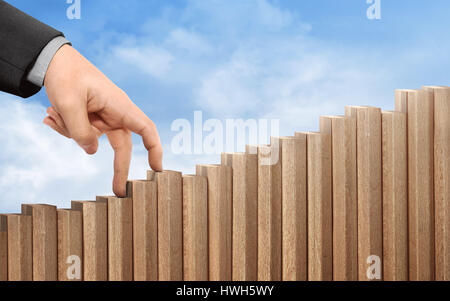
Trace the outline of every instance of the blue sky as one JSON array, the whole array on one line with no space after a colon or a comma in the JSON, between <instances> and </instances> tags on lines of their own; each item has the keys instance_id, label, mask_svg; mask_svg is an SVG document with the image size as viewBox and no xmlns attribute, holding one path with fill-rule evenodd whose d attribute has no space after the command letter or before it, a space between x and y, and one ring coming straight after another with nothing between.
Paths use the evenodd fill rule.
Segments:
<instances>
[{"instance_id":1,"label":"blue sky","mask_svg":"<svg viewBox=\"0 0 450 301\"><path fill-rule=\"evenodd\" d=\"M417 0L381 0L381 20L368 20L366 0L335 1L331 0L197 0L153 1L81 0L81 20L69 20L66 16L66 0L9 0L8 2L48 24L62 31L78 50L96 65L131 97L157 124L165 150L164 168L193 172L196 163L217 162L218 156L175 155L171 153L170 144L175 134L169 127L176 118L193 119L194 110L201 110L205 118L280 118L280 135L292 135L293 131L316 130L319 115L343 114L344 105L375 105L387 110L393 110L393 93L395 88L418 88L423 85L448 85L450 42L450 2L446 0L421 1ZM112 154L104 140L98 154L92 157L85 156L74 143L55 134L41 124L48 101L45 90L25 101L0 93L2 120L0 124L2 147L0 151L0 188L5 192L0 203L0 211L17 211L22 202L48 202L64 206L72 199L93 199L96 194L107 194L111 192ZM146 168L145 152L136 136L131 177L144 177Z\"/></svg>"}]
</instances>

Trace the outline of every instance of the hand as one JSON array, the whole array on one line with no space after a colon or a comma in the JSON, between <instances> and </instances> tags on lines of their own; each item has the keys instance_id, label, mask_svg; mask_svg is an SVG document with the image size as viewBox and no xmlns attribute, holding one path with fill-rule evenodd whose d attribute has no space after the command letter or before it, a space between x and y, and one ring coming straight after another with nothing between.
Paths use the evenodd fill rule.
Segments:
<instances>
[{"instance_id":1,"label":"hand","mask_svg":"<svg viewBox=\"0 0 450 301\"><path fill-rule=\"evenodd\" d=\"M87 154L95 154L98 148L98 137L105 133L115 153L114 168L113 191L118 196L123 198L126 194L126 185L131 157L132 148L131 131L142 136L144 145L148 152L148 158L149 164L154 171L162 171L162 161L163 151L155 124L131 101L127 95L93 65L72 47L65 44L55 55L51 62L47 71L44 83L48 97L52 105L47 111L48 115L44 120L45 124L66 137L74 139Z\"/></svg>"}]
</instances>

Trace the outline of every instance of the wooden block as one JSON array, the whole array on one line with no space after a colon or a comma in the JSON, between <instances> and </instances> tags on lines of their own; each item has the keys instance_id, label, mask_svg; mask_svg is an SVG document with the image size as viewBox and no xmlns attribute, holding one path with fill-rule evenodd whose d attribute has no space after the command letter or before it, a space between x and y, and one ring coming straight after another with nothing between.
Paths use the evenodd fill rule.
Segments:
<instances>
[{"instance_id":1,"label":"wooden block","mask_svg":"<svg viewBox=\"0 0 450 301\"><path fill-rule=\"evenodd\" d=\"M333 204L333 279L337 281L356 281L358 278L358 244L357 231L358 227L357 220L357 168L356 145L356 121L354 118L341 116L331 116L329 117L321 117L320 122L320 126L321 132L332 136L332 160Z\"/></svg>"},{"instance_id":2,"label":"wooden block","mask_svg":"<svg viewBox=\"0 0 450 301\"><path fill-rule=\"evenodd\" d=\"M286 137L280 138L281 153L282 191L282 280L287 281L306 281L308 268L307 263L307 162L306 158L307 148L307 141L306 134L297 133L296 137Z\"/></svg>"},{"instance_id":3,"label":"wooden block","mask_svg":"<svg viewBox=\"0 0 450 301\"><path fill-rule=\"evenodd\" d=\"M99 201L95 202L91 201L72 201L72 209L81 211L83 223L83 277L84 281L108 281L108 224L107 203L104 201Z\"/></svg>"},{"instance_id":4,"label":"wooden block","mask_svg":"<svg viewBox=\"0 0 450 301\"><path fill-rule=\"evenodd\" d=\"M450 281L450 88L446 87L431 87L434 92L434 176L435 198L435 216L436 276L436 280L441 281Z\"/></svg>"},{"instance_id":5,"label":"wooden block","mask_svg":"<svg viewBox=\"0 0 450 301\"><path fill-rule=\"evenodd\" d=\"M147 180L150 181L155 181L156 179L156 174L157 174L156 172L152 170L148 170L147 173Z\"/></svg>"},{"instance_id":6,"label":"wooden block","mask_svg":"<svg viewBox=\"0 0 450 301\"><path fill-rule=\"evenodd\" d=\"M83 246L82 235L83 234L82 227L82 216L80 211L70 210L57 210L58 240L58 281L82 281Z\"/></svg>"},{"instance_id":7,"label":"wooden block","mask_svg":"<svg viewBox=\"0 0 450 301\"><path fill-rule=\"evenodd\" d=\"M435 90L445 90L450 88L450 86L422 86L422 89L426 91L433 92L434 94ZM411 90L409 91L413 91L415 90ZM444 92L445 94L445 91Z\"/></svg>"},{"instance_id":8,"label":"wooden block","mask_svg":"<svg viewBox=\"0 0 450 301\"><path fill-rule=\"evenodd\" d=\"M209 281L230 281L232 278L232 190L232 170L229 166L217 165L197 165L196 170L197 175L203 176L207 177L208 183L208 223L209 231L208 235L209 243Z\"/></svg>"},{"instance_id":9,"label":"wooden block","mask_svg":"<svg viewBox=\"0 0 450 301\"><path fill-rule=\"evenodd\" d=\"M332 190L331 135L323 133L307 133L307 140L308 200L308 277L309 281L330 281L333 279L332 238Z\"/></svg>"},{"instance_id":10,"label":"wooden block","mask_svg":"<svg viewBox=\"0 0 450 301\"><path fill-rule=\"evenodd\" d=\"M158 280L158 269L157 222L157 186L156 182L150 181L132 181L128 183L128 197L132 198L133 202L133 237L134 281L154 281Z\"/></svg>"},{"instance_id":11,"label":"wooden block","mask_svg":"<svg viewBox=\"0 0 450 301\"><path fill-rule=\"evenodd\" d=\"M258 161L257 154L242 153L228 154L223 153L222 156L222 164L232 167L233 171L232 196L233 215L232 238L232 255L232 281L256 281L257 279L257 218L257 204L258 192L257 179Z\"/></svg>"},{"instance_id":12,"label":"wooden block","mask_svg":"<svg viewBox=\"0 0 450 301\"><path fill-rule=\"evenodd\" d=\"M156 178L158 186L158 264L159 281L179 281L183 280L183 247L182 243L183 239L182 208L182 177L181 173L172 171L165 171L161 173L157 173Z\"/></svg>"},{"instance_id":13,"label":"wooden block","mask_svg":"<svg viewBox=\"0 0 450 301\"><path fill-rule=\"evenodd\" d=\"M258 145L246 145L246 149L245 153L253 155L258 155Z\"/></svg>"},{"instance_id":14,"label":"wooden block","mask_svg":"<svg viewBox=\"0 0 450 301\"><path fill-rule=\"evenodd\" d=\"M7 220L7 216L5 215L0 215L0 281L7 281L8 279L8 257L7 255L8 251Z\"/></svg>"},{"instance_id":15,"label":"wooden block","mask_svg":"<svg viewBox=\"0 0 450 301\"><path fill-rule=\"evenodd\" d=\"M281 251L282 244L281 237L282 236L281 223L282 210L281 201L281 159L280 144L278 139L272 138L271 146L258 146L258 247L258 281L279 281L283 278L281 270L282 266Z\"/></svg>"},{"instance_id":16,"label":"wooden block","mask_svg":"<svg viewBox=\"0 0 450 301\"><path fill-rule=\"evenodd\" d=\"M127 198L107 197L108 225L108 276L110 281L133 281L133 226L132 222L133 212L133 206L131 198Z\"/></svg>"},{"instance_id":17,"label":"wooden block","mask_svg":"<svg viewBox=\"0 0 450 301\"><path fill-rule=\"evenodd\" d=\"M383 185L383 268L384 280L389 281L408 281L408 223L407 170L407 119L405 113L397 112L382 112L382 157L383 167L382 171Z\"/></svg>"},{"instance_id":18,"label":"wooden block","mask_svg":"<svg viewBox=\"0 0 450 301\"><path fill-rule=\"evenodd\" d=\"M368 106L345 106L345 116L347 117L351 117L355 119L355 120L357 119L357 115L358 109L361 109L368 108Z\"/></svg>"},{"instance_id":19,"label":"wooden block","mask_svg":"<svg viewBox=\"0 0 450 301\"><path fill-rule=\"evenodd\" d=\"M410 93L414 93L415 91L416 90L406 89L398 89L396 90L395 91L395 111L401 112L403 113L407 113L408 107L407 105L408 101L408 94Z\"/></svg>"},{"instance_id":20,"label":"wooden block","mask_svg":"<svg viewBox=\"0 0 450 301\"><path fill-rule=\"evenodd\" d=\"M407 106L408 120L408 171L409 225L409 280L435 280L435 256L434 251L435 247L434 232L434 139L434 101L433 92L421 90L420 91L408 92Z\"/></svg>"},{"instance_id":21,"label":"wooden block","mask_svg":"<svg viewBox=\"0 0 450 301\"><path fill-rule=\"evenodd\" d=\"M33 281L33 265L32 242L32 217L25 215L7 215L8 245L8 281Z\"/></svg>"},{"instance_id":22,"label":"wooden block","mask_svg":"<svg viewBox=\"0 0 450 301\"><path fill-rule=\"evenodd\" d=\"M33 245L33 281L57 281L58 277L57 250L57 215L55 206L45 205L24 205L22 207L22 214L32 216L32 221L33 233L32 237Z\"/></svg>"},{"instance_id":23,"label":"wooden block","mask_svg":"<svg viewBox=\"0 0 450 301\"><path fill-rule=\"evenodd\" d=\"M184 270L183 272L185 281L208 281L208 215L207 182L206 177L198 176L183 176L183 260Z\"/></svg>"},{"instance_id":24,"label":"wooden block","mask_svg":"<svg viewBox=\"0 0 450 301\"><path fill-rule=\"evenodd\" d=\"M382 265L382 255L383 255L382 242L382 147L381 110L379 108L367 107L346 107L346 115L356 119L357 129L357 156L358 224L358 280L381 280L382 276L382 266L377 267L378 263ZM373 259L380 258L379 262ZM369 271L372 273L369 278Z\"/></svg>"}]
</instances>

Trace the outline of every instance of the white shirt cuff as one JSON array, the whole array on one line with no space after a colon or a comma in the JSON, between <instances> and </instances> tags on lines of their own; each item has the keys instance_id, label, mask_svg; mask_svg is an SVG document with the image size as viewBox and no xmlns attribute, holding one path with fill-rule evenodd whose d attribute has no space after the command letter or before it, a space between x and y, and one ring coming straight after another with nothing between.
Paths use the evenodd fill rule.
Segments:
<instances>
[{"instance_id":1,"label":"white shirt cuff","mask_svg":"<svg viewBox=\"0 0 450 301\"><path fill-rule=\"evenodd\" d=\"M56 53L62 46L66 44L71 44L66 38L62 36L58 36L51 40L43 49L39 55L34 65L30 71L27 76L27 80L37 86L42 87L44 83L44 79L48 68L51 61Z\"/></svg>"}]
</instances>

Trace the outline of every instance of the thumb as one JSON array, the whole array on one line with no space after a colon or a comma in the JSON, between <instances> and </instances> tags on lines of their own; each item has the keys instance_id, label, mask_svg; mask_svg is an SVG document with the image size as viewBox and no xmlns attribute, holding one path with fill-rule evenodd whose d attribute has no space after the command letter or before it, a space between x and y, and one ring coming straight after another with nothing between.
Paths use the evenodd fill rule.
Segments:
<instances>
[{"instance_id":1,"label":"thumb","mask_svg":"<svg viewBox=\"0 0 450 301\"><path fill-rule=\"evenodd\" d=\"M93 127L89 121L87 109L87 104L83 102L72 101L68 101L59 108L60 114L71 136L84 151L89 154L96 154L98 147L98 138L96 133Z\"/></svg>"}]
</instances>

